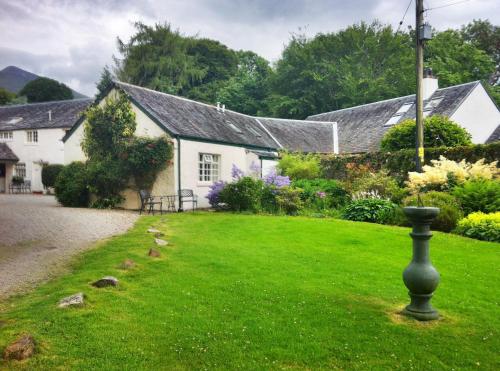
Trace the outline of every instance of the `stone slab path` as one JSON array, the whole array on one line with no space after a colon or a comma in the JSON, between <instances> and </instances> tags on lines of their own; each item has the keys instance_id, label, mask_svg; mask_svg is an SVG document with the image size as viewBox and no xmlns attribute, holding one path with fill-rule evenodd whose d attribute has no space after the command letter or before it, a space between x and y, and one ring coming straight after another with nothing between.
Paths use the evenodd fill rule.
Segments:
<instances>
[{"instance_id":1,"label":"stone slab path","mask_svg":"<svg viewBox=\"0 0 500 371\"><path fill-rule=\"evenodd\" d=\"M4 298L12 294L32 288L37 283L49 278L55 273L62 269L74 255L92 246L95 241L123 233L131 227L138 217L137 213L126 211L67 208L59 206L53 196L0 194L0 298Z\"/></svg>"}]
</instances>

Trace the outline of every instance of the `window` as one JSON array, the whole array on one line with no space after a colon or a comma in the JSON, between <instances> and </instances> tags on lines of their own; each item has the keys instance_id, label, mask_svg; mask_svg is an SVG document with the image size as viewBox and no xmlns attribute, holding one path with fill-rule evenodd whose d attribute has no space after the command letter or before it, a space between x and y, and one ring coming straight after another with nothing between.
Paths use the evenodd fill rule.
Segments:
<instances>
[{"instance_id":1,"label":"window","mask_svg":"<svg viewBox=\"0 0 500 371\"><path fill-rule=\"evenodd\" d=\"M23 163L16 163L15 166L15 175L18 176L25 178L26 176L26 165Z\"/></svg>"},{"instance_id":2,"label":"window","mask_svg":"<svg viewBox=\"0 0 500 371\"><path fill-rule=\"evenodd\" d=\"M402 116L391 116L384 125L385 126L392 126L396 124L398 122L401 117Z\"/></svg>"},{"instance_id":3,"label":"window","mask_svg":"<svg viewBox=\"0 0 500 371\"><path fill-rule=\"evenodd\" d=\"M243 133L237 126L232 123L228 121L226 121L227 123L231 128L232 129L239 134L242 134Z\"/></svg>"},{"instance_id":4,"label":"window","mask_svg":"<svg viewBox=\"0 0 500 371\"><path fill-rule=\"evenodd\" d=\"M0 140L12 140L13 138L13 132L11 131L0 131Z\"/></svg>"},{"instance_id":5,"label":"window","mask_svg":"<svg viewBox=\"0 0 500 371\"><path fill-rule=\"evenodd\" d=\"M412 102L407 102L409 103L404 103L393 116L392 116L385 122L384 127L392 126L399 122L399 121L406 112L412 107L414 103Z\"/></svg>"},{"instance_id":6,"label":"window","mask_svg":"<svg viewBox=\"0 0 500 371\"><path fill-rule=\"evenodd\" d=\"M29 143L38 143L38 131L36 130L30 130L26 132L27 136L27 140L25 140Z\"/></svg>"},{"instance_id":7,"label":"window","mask_svg":"<svg viewBox=\"0 0 500 371\"><path fill-rule=\"evenodd\" d=\"M214 182L220 179L219 178L220 155L201 153L199 155L199 181L206 182Z\"/></svg>"},{"instance_id":8,"label":"window","mask_svg":"<svg viewBox=\"0 0 500 371\"><path fill-rule=\"evenodd\" d=\"M407 112L413 104L414 103L405 103L405 105L404 103L396 113L396 115L398 114L402 114Z\"/></svg>"}]
</instances>

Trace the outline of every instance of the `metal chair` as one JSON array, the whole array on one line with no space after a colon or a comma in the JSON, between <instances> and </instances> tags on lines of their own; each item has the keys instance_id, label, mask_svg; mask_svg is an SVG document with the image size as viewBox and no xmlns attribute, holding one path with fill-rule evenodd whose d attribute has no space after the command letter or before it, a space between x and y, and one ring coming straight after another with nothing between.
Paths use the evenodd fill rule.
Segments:
<instances>
[{"instance_id":1,"label":"metal chair","mask_svg":"<svg viewBox=\"0 0 500 371\"><path fill-rule=\"evenodd\" d=\"M23 184L21 186L22 192L25 193L31 193L31 180L24 180Z\"/></svg>"},{"instance_id":2,"label":"metal chair","mask_svg":"<svg viewBox=\"0 0 500 371\"><path fill-rule=\"evenodd\" d=\"M147 209L148 213L152 213L154 216L155 206L156 205L160 205L160 214L164 213L163 212L162 205L162 197L155 196L151 196L150 192L146 190L140 190L139 193L140 198L141 202L140 214ZM158 197L160 201L155 201Z\"/></svg>"},{"instance_id":3,"label":"metal chair","mask_svg":"<svg viewBox=\"0 0 500 371\"><path fill-rule=\"evenodd\" d=\"M183 206L184 202L191 202L193 211L197 208L197 195L194 194L193 190L189 189L181 189L179 193L179 206L180 210L183 210Z\"/></svg>"},{"instance_id":4,"label":"metal chair","mask_svg":"<svg viewBox=\"0 0 500 371\"><path fill-rule=\"evenodd\" d=\"M167 211L171 212L175 212L176 210L175 202L177 197L176 195L166 195L168 196L163 196L163 199L167 201L166 202Z\"/></svg>"}]
</instances>

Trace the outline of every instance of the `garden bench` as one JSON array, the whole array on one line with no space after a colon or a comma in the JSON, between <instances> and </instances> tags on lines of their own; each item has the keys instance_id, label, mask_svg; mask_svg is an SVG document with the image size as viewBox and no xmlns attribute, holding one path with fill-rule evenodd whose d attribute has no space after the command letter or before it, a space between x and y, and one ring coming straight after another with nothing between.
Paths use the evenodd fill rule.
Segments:
<instances>
[{"instance_id":1,"label":"garden bench","mask_svg":"<svg viewBox=\"0 0 500 371\"><path fill-rule=\"evenodd\" d=\"M159 205L160 209L159 210L161 214L163 213L162 204L163 197L157 196L152 196L149 191L144 190L140 190L139 193L140 199L141 201L140 214L147 209L148 213L152 213L154 216L155 206ZM158 201L156 200L159 199Z\"/></svg>"},{"instance_id":2,"label":"garden bench","mask_svg":"<svg viewBox=\"0 0 500 371\"><path fill-rule=\"evenodd\" d=\"M197 200L198 196L194 194L193 190L189 189L182 189L179 193L179 206L180 210L183 210L183 206L184 202L191 202L193 211L197 208Z\"/></svg>"}]
</instances>

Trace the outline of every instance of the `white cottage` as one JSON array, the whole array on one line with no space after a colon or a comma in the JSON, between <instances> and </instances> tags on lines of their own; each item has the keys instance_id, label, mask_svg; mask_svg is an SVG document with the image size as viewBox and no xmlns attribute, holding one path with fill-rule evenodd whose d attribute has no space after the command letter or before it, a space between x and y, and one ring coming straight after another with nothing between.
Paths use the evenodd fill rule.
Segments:
<instances>
[{"instance_id":1,"label":"white cottage","mask_svg":"<svg viewBox=\"0 0 500 371\"><path fill-rule=\"evenodd\" d=\"M473 82L442 88L438 88L438 79L433 76L431 70L426 69L423 82L424 94L424 116L435 115L445 115L468 131L471 135L473 143L478 144L488 143L500 139L500 111L480 81ZM319 121L334 121L338 123L339 149L340 153L354 153L378 151L380 147L380 143L384 135L390 128L403 120L415 118L415 95L405 96L310 116L308 120Z\"/></svg>"},{"instance_id":2,"label":"white cottage","mask_svg":"<svg viewBox=\"0 0 500 371\"><path fill-rule=\"evenodd\" d=\"M253 164L259 165L265 172L274 166L278 150L331 153L336 151L336 124L331 122L321 122L253 117L225 109L224 106L214 106L136 86L116 81L112 88L99 104L105 100L115 97L118 91L125 93L131 103L137 122L136 135L153 137L168 135L174 142L174 163L160 174L152 190L153 195L176 195L182 189L191 189L197 194L199 207L209 207L206 196L212 183L219 180L231 181L231 167L235 165L244 171L249 172ZM85 161L85 156L81 148L84 118L81 118L64 138L64 162ZM139 198L136 191L128 190L124 195L126 200L121 207L135 209L139 207Z\"/></svg>"},{"instance_id":3,"label":"white cottage","mask_svg":"<svg viewBox=\"0 0 500 371\"><path fill-rule=\"evenodd\" d=\"M64 147L62 139L66 133L73 125L82 112L91 104L92 99L80 99L76 100L70 100L7 106L0 106L0 192L5 192L8 188L13 175L20 176L31 182L31 189L35 192L43 192L43 186L41 180L41 168L43 163L58 164L64 164Z\"/></svg>"}]
</instances>

